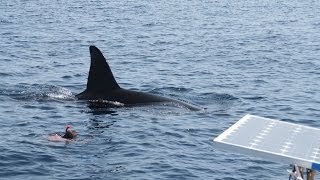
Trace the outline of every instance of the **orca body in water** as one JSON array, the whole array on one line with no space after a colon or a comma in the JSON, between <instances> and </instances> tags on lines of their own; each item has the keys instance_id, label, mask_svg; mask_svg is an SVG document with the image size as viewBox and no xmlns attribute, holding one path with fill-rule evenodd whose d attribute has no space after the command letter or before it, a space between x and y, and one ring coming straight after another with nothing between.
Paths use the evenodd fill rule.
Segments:
<instances>
[{"instance_id":1,"label":"orca body in water","mask_svg":"<svg viewBox=\"0 0 320 180\"><path fill-rule=\"evenodd\" d=\"M105 58L101 52L98 48L94 46L90 46L91 63L90 68L87 84L86 90L75 96L81 100L104 100L112 102L117 102L123 104L124 106L141 105L170 102L187 108L193 110L200 110L200 108L194 106L187 103L169 98L142 92L134 91L121 88L116 81L110 68Z\"/></svg>"}]
</instances>

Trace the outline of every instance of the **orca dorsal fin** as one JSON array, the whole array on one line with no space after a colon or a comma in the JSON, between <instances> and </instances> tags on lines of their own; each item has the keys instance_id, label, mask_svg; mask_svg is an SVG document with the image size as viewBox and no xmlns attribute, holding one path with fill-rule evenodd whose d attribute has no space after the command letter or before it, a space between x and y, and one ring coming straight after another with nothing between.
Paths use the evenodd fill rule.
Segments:
<instances>
[{"instance_id":1,"label":"orca dorsal fin","mask_svg":"<svg viewBox=\"0 0 320 180\"><path fill-rule=\"evenodd\" d=\"M97 91L97 92L101 91L112 90L120 88L120 87L116 81L108 64L105 58L101 52L98 48L94 46L90 46L91 63L90 68L87 85L87 90L92 91Z\"/></svg>"}]
</instances>

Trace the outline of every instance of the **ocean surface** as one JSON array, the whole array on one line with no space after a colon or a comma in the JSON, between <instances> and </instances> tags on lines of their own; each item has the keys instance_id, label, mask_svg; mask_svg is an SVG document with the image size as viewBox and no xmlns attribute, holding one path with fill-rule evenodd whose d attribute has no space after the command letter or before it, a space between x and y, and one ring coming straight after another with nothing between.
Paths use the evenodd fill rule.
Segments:
<instances>
[{"instance_id":1,"label":"ocean surface","mask_svg":"<svg viewBox=\"0 0 320 180\"><path fill-rule=\"evenodd\" d=\"M207 1L203 0L175 1L138 1L40 0L9 0L0 3L0 134L0 178L13 180L62 179L184 179L247 180L286 179L289 165L218 149L213 143L213 139L247 113L320 128L320 1L308 0ZM107 59L120 86L127 89L143 91L189 102L202 107L202 111L194 111L181 107L159 105L125 108L92 108L87 102L77 100L75 96L86 88L90 60L89 45L97 45ZM67 123L78 132L78 139L69 143L48 141L48 136L57 133L63 133Z\"/></svg>"}]
</instances>

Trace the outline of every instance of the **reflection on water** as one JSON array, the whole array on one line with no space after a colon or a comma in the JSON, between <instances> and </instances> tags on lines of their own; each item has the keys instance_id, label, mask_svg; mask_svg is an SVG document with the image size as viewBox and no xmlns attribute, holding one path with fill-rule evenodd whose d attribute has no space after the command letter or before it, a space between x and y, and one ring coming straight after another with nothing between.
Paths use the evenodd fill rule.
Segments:
<instances>
[{"instance_id":1,"label":"reflection on water","mask_svg":"<svg viewBox=\"0 0 320 180\"><path fill-rule=\"evenodd\" d=\"M87 127L90 129L103 129L108 128L113 125L116 121L114 120L109 121L108 119L104 120L102 120L91 118L90 121L90 125Z\"/></svg>"}]
</instances>

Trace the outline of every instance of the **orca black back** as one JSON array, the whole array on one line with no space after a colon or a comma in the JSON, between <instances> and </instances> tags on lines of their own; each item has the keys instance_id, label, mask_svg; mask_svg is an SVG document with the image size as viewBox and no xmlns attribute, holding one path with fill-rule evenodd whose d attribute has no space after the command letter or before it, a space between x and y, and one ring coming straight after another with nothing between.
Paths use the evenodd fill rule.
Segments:
<instances>
[{"instance_id":1,"label":"orca black back","mask_svg":"<svg viewBox=\"0 0 320 180\"><path fill-rule=\"evenodd\" d=\"M118 102L125 105L137 105L154 103L165 102L173 102L184 106L190 109L195 109L199 110L198 108L183 102L169 98L164 97L147 93L129 90L123 89L119 86L115 79L111 70L105 58L101 52L98 48L94 46L90 46L91 63L88 77L87 86L86 90L75 96L79 99L90 100L105 100L114 102Z\"/></svg>"}]
</instances>

